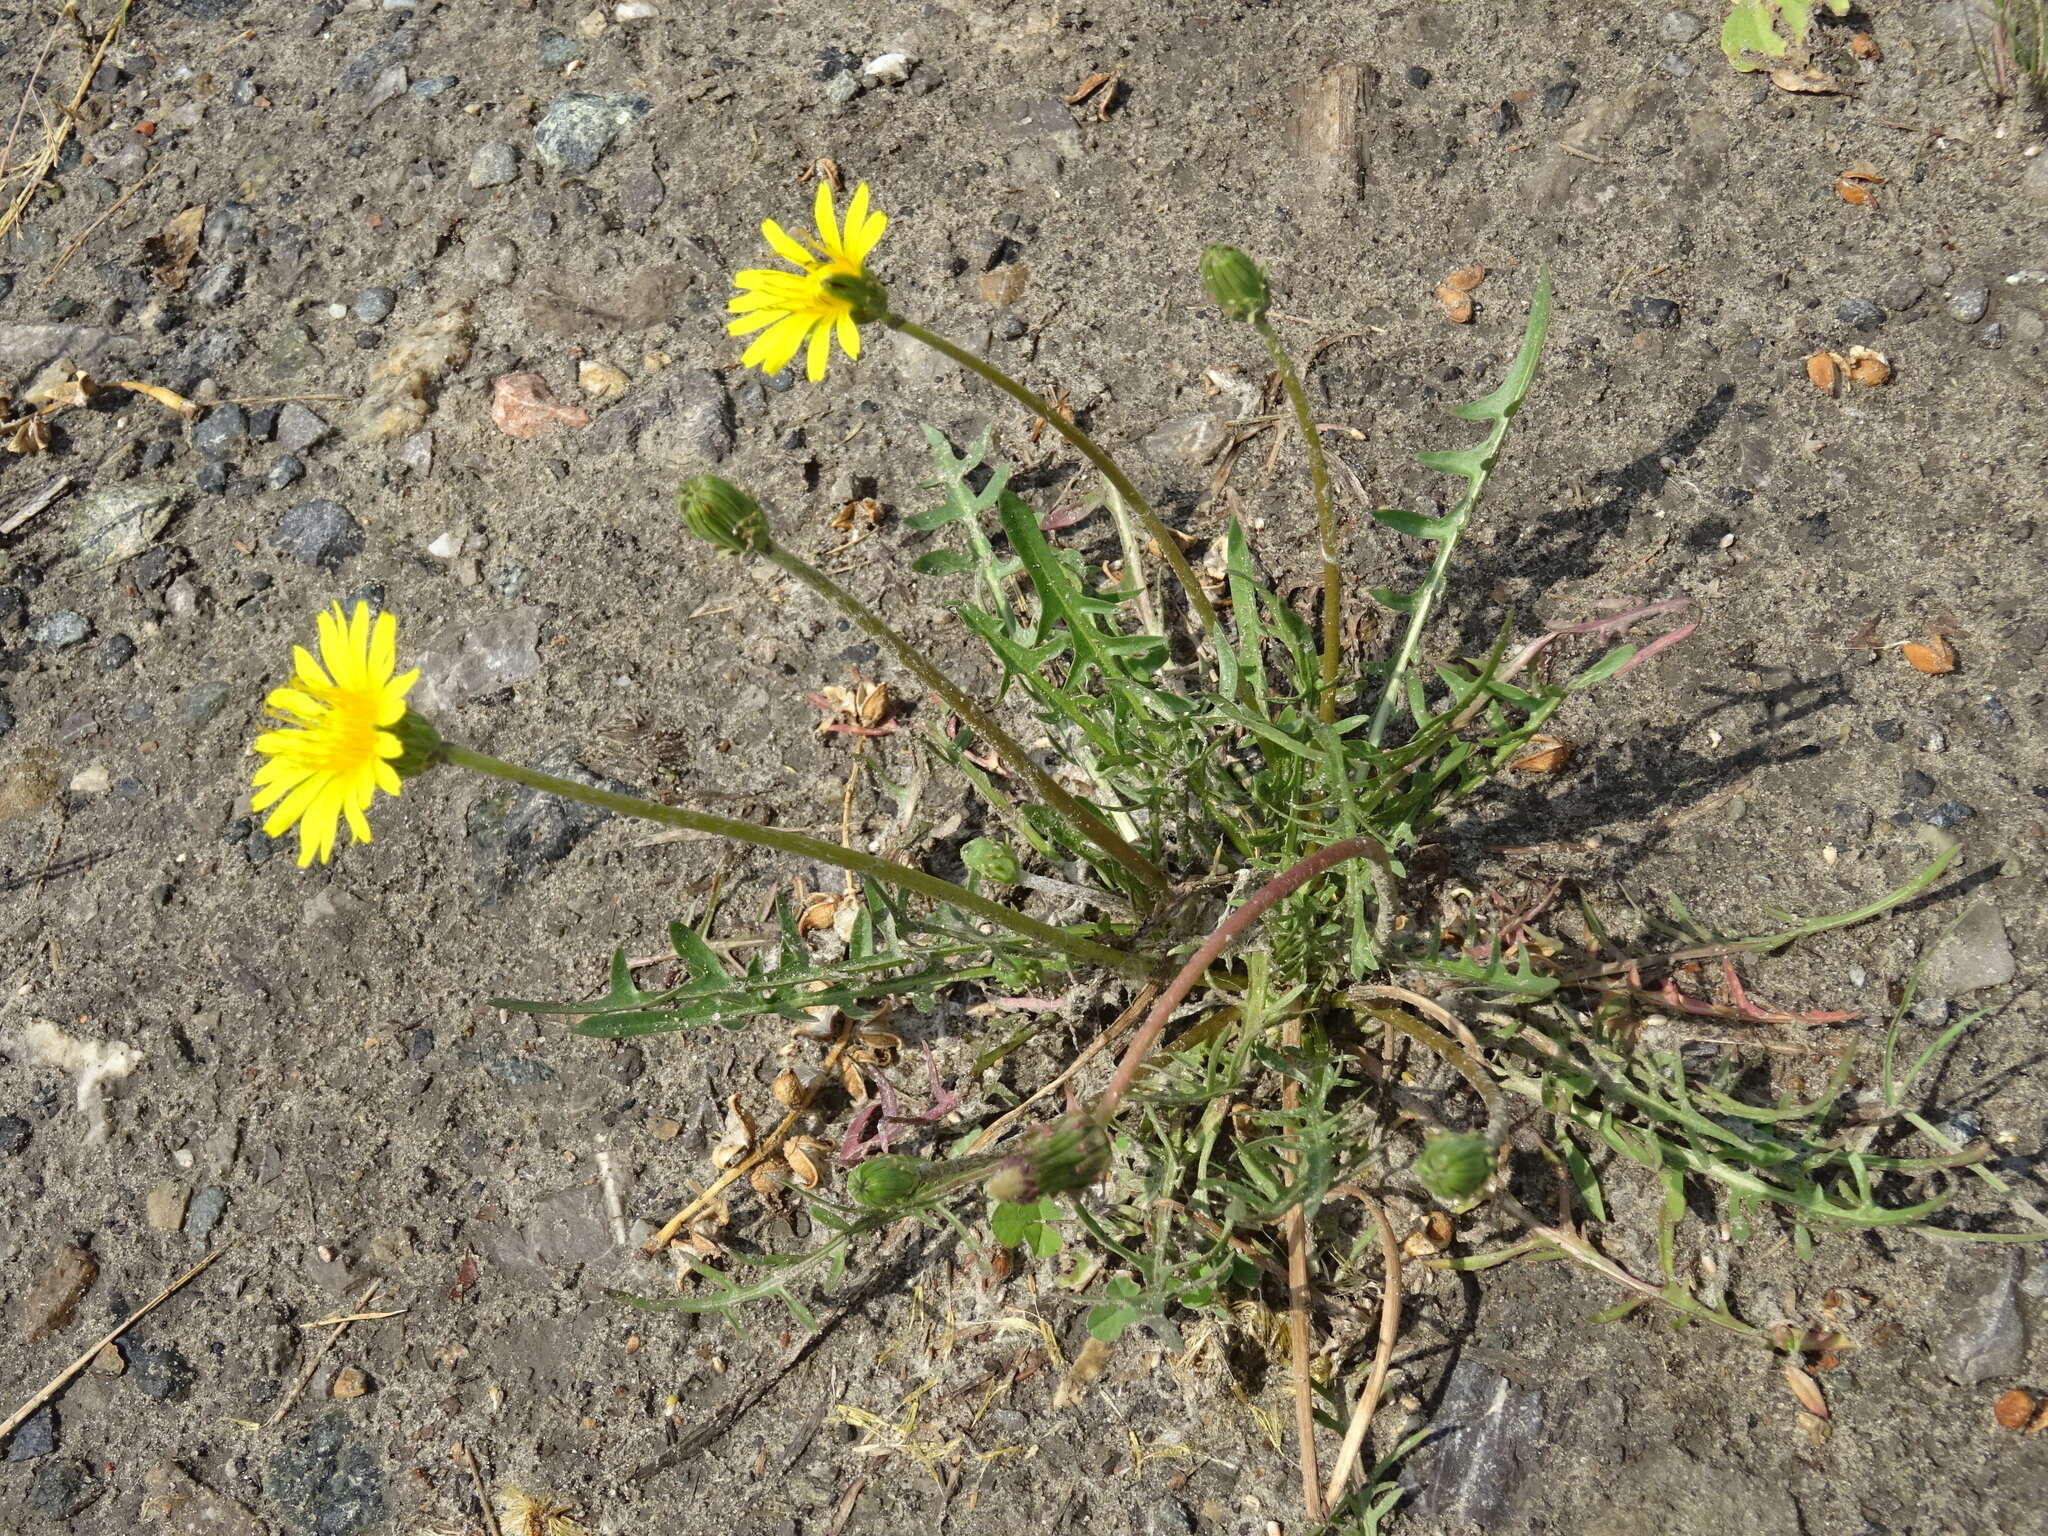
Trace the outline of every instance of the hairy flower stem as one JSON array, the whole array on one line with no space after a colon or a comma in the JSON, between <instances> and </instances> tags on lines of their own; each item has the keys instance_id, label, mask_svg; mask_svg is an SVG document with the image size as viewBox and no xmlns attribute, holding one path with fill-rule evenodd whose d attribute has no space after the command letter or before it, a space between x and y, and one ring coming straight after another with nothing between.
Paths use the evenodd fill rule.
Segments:
<instances>
[{"instance_id":1,"label":"hairy flower stem","mask_svg":"<svg viewBox=\"0 0 2048 1536\"><path fill-rule=\"evenodd\" d=\"M915 868L802 834L623 795L506 762L486 754L443 742L438 754L440 761L608 811L681 829L702 832L837 866L952 906L1082 962L1112 967L1125 973L1142 974L1152 968L1140 957L1064 932L990 900L962 886Z\"/></svg>"},{"instance_id":2,"label":"hairy flower stem","mask_svg":"<svg viewBox=\"0 0 2048 1536\"><path fill-rule=\"evenodd\" d=\"M941 353L974 373L1046 422L1092 463L1139 518L1184 589L1191 609L1204 631L1215 632L1218 622L1216 613L1171 532L1111 458L1088 434L1071 422L1050 403L985 360L914 322L892 313L883 317L882 324Z\"/></svg>"},{"instance_id":3,"label":"hairy flower stem","mask_svg":"<svg viewBox=\"0 0 2048 1536\"><path fill-rule=\"evenodd\" d=\"M1169 878L1080 800L1057 783L1025 750L927 659L829 576L777 543L771 543L762 554L776 566L839 608L873 640L887 647L902 665L934 692L978 735L991 744L1009 766L1027 780L1053 810L1096 844L1134 878L1142 888L1156 894L1170 889Z\"/></svg>"},{"instance_id":4,"label":"hairy flower stem","mask_svg":"<svg viewBox=\"0 0 2048 1536\"><path fill-rule=\"evenodd\" d=\"M1308 453L1313 491L1316 503L1323 578L1323 637L1321 658L1319 716L1326 724L1336 720L1336 684L1341 658L1341 581L1335 516L1324 449L1304 389L1270 321L1261 313L1253 322L1285 387Z\"/></svg>"},{"instance_id":5,"label":"hairy flower stem","mask_svg":"<svg viewBox=\"0 0 2048 1536\"><path fill-rule=\"evenodd\" d=\"M1354 857L1369 856L1377 862L1386 859L1384 849L1373 839L1361 837L1343 840L1298 861L1225 917L1199 949L1186 962L1157 1000L1120 1060L1115 1076L1093 1110L1104 1121L1114 1112L1173 1013L1215 959L1265 911L1325 871Z\"/></svg>"}]
</instances>

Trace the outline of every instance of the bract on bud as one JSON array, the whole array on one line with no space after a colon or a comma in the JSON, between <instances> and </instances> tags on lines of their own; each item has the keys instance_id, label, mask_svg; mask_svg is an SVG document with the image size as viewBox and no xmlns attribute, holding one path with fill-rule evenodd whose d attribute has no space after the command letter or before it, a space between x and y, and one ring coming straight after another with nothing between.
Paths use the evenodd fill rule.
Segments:
<instances>
[{"instance_id":1,"label":"bract on bud","mask_svg":"<svg viewBox=\"0 0 2048 1536\"><path fill-rule=\"evenodd\" d=\"M1022 865L1016 853L1007 845L987 838L977 837L965 844L961 851L962 862L969 871L994 885L1006 887L1016 885L1022 874Z\"/></svg>"},{"instance_id":2,"label":"bract on bud","mask_svg":"<svg viewBox=\"0 0 2048 1536\"><path fill-rule=\"evenodd\" d=\"M401 742L402 754L390 764L400 779L412 778L428 770L441 761L442 741L432 723L416 711L408 710L397 722L387 728Z\"/></svg>"},{"instance_id":3,"label":"bract on bud","mask_svg":"<svg viewBox=\"0 0 2048 1536\"><path fill-rule=\"evenodd\" d=\"M763 553L771 547L772 540L766 515L752 497L729 482L713 475L700 475L682 483L677 493L677 506L688 531L730 553Z\"/></svg>"},{"instance_id":4,"label":"bract on bud","mask_svg":"<svg viewBox=\"0 0 2048 1536\"><path fill-rule=\"evenodd\" d=\"M1484 1136L1468 1133L1439 1133L1429 1138L1414 1167L1417 1179L1433 1197L1446 1203L1460 1202L1478 1193L1493 1174L1495 1162L1493 1149Z\"/></svg>"},{"instance_id":5,"label":"bract on bud","mask_svg":"<svg viewBox=\"0 0 2048 1536\"><path fill-rule=\"evenodd\" d=\"M850 307L854 324L861 325L883 322L889 316L889 307L886 289L878 280L864 272L835 272L821 279L820 286L826 294Z\"/></svg>"},{"instance_id":6,"label":"bract on bud","mask_svg":"<svg viewBox=\"0 0 2048 1536\"><path fill-rule=\"evenodd\" d=\"M856 1203L867 1209L888 1209L903 1205L916 1195L923 1182L920 1164L913 1158L900 1154L878 1154L863 1161L852 1169L847 1180L848 1192Z\"/></svg>"},{"instance_id":7,"label":"bract on bud","mask_svg":"<svg viewBox=\"0 0 2048 1536\"><path fill-rule=\"evenodd\" d=\"M1219 244L1206 247L1201 257L1200 268L1205 289L1210 299L1230 318L1249 322L1259 320L1271 306L1270 289L1264 272L1253 260L1236 248Z\"/></svg>"},{"instance_id":8,"label":"bract on bud","mask_svg":"<svg viewBox=\"0 0 2048 1536\"><path fill-rule=\"evenodd\" d=\"M1029 1202L1051 1195L1078 1191L1097 1181L1109 1168L1111 1147L1106 1127L1089 1114L1073 1114L1035 1132L1018 1153L1005 1160L984 1185L990 1199L999 1202Z\"/></svg>"}]
</instances>

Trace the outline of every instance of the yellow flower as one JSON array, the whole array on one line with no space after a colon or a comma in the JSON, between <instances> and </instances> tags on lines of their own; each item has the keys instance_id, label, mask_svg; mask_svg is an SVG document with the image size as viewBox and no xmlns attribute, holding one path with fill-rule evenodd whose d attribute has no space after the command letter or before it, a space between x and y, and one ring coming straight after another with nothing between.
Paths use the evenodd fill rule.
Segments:
<instances>
[{"instance_id":1,"label":"yellow flower","mask_svg":"<svg viewBox=\"0 0 2048 1536\"><path fill-rule=\"evenodd\" d=\"M377 790L396 797L402 783L395 764L405 749L394 729L407 715L405 696L421 676L417 669L395 677L396 619L389 612L372 617L368 604L359 602L347 618L337 602L318 616L319 658L296 645L293 682L268 694L267 708L287 725L257 737L254 748L268 759L255 773L253 809L260 812L275 805L263 828L273 838L297 824L300 836L299 867L331 860L341 818L346 817L355 842L369 842L372 834L364 815Z\"/></svg>"},{"instance_id":2,"label":"yellow flower","mask_svg":"<svg viewBox=\"0 0 2048 1536\"><path fill-rule=\"evenodd\" d=\"M830 279L865 278L864 262L887 226L886 215L869 209L869 187L860 183L848 206L843 233L836 220L830 186L821 179L815 198L816 239L808 244L791 237L773 220L763 221L762 234L777 255L800 269L799 274L766 268L740 271L733 280L740 291L729 300L728 311L738 316L727 326L730 335L757 333L743 355L742 364L772 374L782 371L808 340L807 377L815 383L824 377L833 333L849 359L858 358L860 342L853 304L827 290Z\"/></svg>"}]
</instances>

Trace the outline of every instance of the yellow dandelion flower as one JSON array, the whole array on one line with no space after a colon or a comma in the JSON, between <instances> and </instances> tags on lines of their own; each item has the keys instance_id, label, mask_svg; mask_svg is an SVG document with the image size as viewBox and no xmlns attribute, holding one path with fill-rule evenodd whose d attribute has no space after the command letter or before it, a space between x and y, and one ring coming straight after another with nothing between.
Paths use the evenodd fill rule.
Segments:
<instances>
[{"instance_id":1,"label":"yellow dandelion flower","mask_svg":"<svg viewBox=\"0 0 2048 1536\"><path fill-rule=\"evenodd\" d=\"M761 232L775 254L799 268L797 274L771 269L742 270L734 276L738 292L729 301L727 310L737 316L727 327L730 335L757 333L742 356L743 365L778 374L808 342L806 373L813 383L824 378L833 334L849 359L858 359L860 343L854 304L828 290L831 279L865 279L864 261L887 227L886 215L869 209L869 188L862 182L849 201L843 231L836 218L830 185L821 179L814 202L815 240L806 243L790 236L773 220L764 221Z\"/></svg>"},{"instance_id":2,"label":"yellow dandelion flower","mask_svg":"<svg viewBox=\"0 0 2048 1536\"><path fill-rule=\"evenodd\" d=\"M253 746L267 758L254 775L253 809L259 813L275 805L263 827L274 838L296 824L300 834L299 867L330 860L344 816L356 842L370 842L371 832L364 814L377 791L398 796L402 781L396 765L405 748L394 728L407 716L406 695L421 676L417 668L396 677L396 619L389 612L372 616L368 604L359 602L347 618L337 602L318 616L319 657L296 645L293 681L267 695L267 708L286 725L258 736Z\"/></svg>"}]
</instances>

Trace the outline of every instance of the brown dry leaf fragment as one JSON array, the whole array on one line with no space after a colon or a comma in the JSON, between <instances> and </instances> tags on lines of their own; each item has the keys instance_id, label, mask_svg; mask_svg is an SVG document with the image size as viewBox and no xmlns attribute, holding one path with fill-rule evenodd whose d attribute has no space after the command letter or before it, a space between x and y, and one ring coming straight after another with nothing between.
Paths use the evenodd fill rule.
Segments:
<instances>
[{"instance_id":1,"label":"brown dry leaf fragment","mask_svg":"<svg viewBox=\"0 0 2048 1536\"><path fill-rule=\"evenodd\" d=\"M1807 1372L1797 1365L1788 1363L1784 1368L1784 1378L1789 1389L1805 1411L1822 1420L1827 1420L1830 1415L1821 1387Z\"/></svg>"},{"instance_id":2,"label":"brown dry leaf fragment","mask_svg":"<svg viewBox=\"0 0 2048 1536\"><path fill-rule=\"evenodd\" d=\"M1474 314L1474 304L1469 294L1446 283L1436 289L1435 296L1443 307L1449 320L1455 324L1466 324L1472 321Z\"/></svg>"},{"instance_id":3,"label":"brown dry leaf fragment","mask_svg":"<svg viewBox=\"0 0 2048 1536\"><path fill-rule=\"evenodd\" d=\"M1535 773L1551 773L1560 770L1568 759L1572 750L1568 742L1549 734L1538 733L1530 737L1525 751L1509 763L1511 770Z\"/></svg>"},{"instance_id":4,"label":"brown dry leaf fragment","mask_svg":"<svg viewBox=\"0 0 2048 1536\"><path fill-rule=\"evenodd\" d=\"M820 1153L830 1154L834 1143L813 1138L795 1138L785 1145L783 1151L795 1182L804 1190L815 1190L822 1181L827 1165L819 1158Z\"/></svg>"},{"instance_id":5,"label":"brown dry leaf fragment","mask_svg":"<svg viewBox=\"0 0 2048 1536\"><path fill-rule=\"evenodd\" d=\"M724 1249L715 1240L698 1230L693 1229L673 1239L675 1245L700 1258L715 1260L724 1256Z\"/></svg>"},{"instance_id":6,"label":"brown dry leaf fragment","mask_svg":"<svg viewBox=\"0 0 2048 1536\"><path fill-rule=\"evenodd\" d=\"M207 208L202 205L184 209L165 223L159 234L144 240L145 255L155 268L158 281L174 292L183 287L198 250Z\"/></svg>"},{"instance_id":7,"label":"brown dry leaf fragment","mask_svg":"<svg viewBox=\"0 0 2048 1536\"><path fill-rule=\"evenodd\" d=\"M1789 93L1802 94L1837 94L1840 88L1837 83L1814 68L1798 71L1786 68L1771 71L1770 80L1779 88Z\"/></svg>"},{"instance_id":8,"label":"brown dry leaf fragment","mask_svg":"<svg viewBox=\"0 0 2048 1536\"><path fill-rule=\"evenodd\" d=\"M729 1096L724 1129L719 1141L713 1148L710 1155L712 1163L722 1171L735 1166L745 1158L752 1146L755 1138L755 1125L741 1106L737 1093Z\"/></svg>"},{"instance_id":9,"label":"brown dry leaf fragment","mask_svg":"<svg viewBox=\"0 0 2048 1536\"><path fill-rule=\"evenodd\" d=\"M1073 92L1062 99L1066 105L1078 105L1084 102L1098 90L1116 80L1117 76L1110 72L1096 72L1088 75L1079 83Z\"/></svg>"},{"instance_id":10,"label":"brown dry leaf fragment","mask_svg":"<svg viewBox=\"0 0 2048 1536\"><path fill-rule=\"evenodd\" d=\"M83 407L89 404L98 387L90 377L69 357L56 360L40 372L22 393L20 403L25 407L38 410L53 411Z\"/></svg>"},{"instance_id":11,"label":"brown dry leaf fragment","mask_svg":"<svg viewBox=\"0 0 2048 1536\"><path fill-rule=\"evenodd\" d=\"M890 712L891 702L886 683L863 684L858 693L855 713L858 724L867 729L877 728L886 720Z\"/></svg>"},{"instance_id":12,"label":"brown dry leaf fragment","mask_svg":"<svg viewBox=\"0 0 2048 1536\"><path fill-rule=\"evenodd\" d=\"M18 455L37 455L48 451L52 440L52 432L47 420L40 416L30 416L19 422L5 443L6 451Z\"/></svg>"},{"instance_id":13,"label":"brown dry leaf fragment","mask_svg":"<svg viewBox=\"0 0 2048 1536\"><path fill-rule=\"evenodd\" d=\"M882 514L881 504L872 497L843 502L828 524L834 530L840 532L852 532L857 525L872 528L879 527Z\"/></svg>"},{"instance_id":14,"label":"brown dry leaf fragment","mask_svg":"<svg viewBox=\"0 0 2048 1536\"><path fill-rule=\"evenodd\" d=\"M1011 263L984 273L976 280L977 291L983 300L998 307L1005 307L1015 303L1023 294L1029 282L1029 267L1021 263Z\"/></svg>"},{"instance_id":15,"label":"brown dry leaf fragment","mask_svg":"<svg viewBox=\"0 0 2048 1536\"><path fill-rule=\"evenodd\" d=\"M836 918L840 898L834 894L821 892L812 895L804 903L798 915L797 928L799 935L831 929Z\"/></svg>"},{"instance_id":16,"label":"brown dry leaf fragment","mask_svg":"<svg viewBox=\"0 0 2048 1536\"><path fill-rule=\"evenodd\" d=\"M1851 346L1848 356L1848 373L1851 380L1859 386L1875 387L1887 384L1892 379L1892 369L1887 358L1874 350L1858 346Z\"/></svg>"},{"instance_id":17,"label":"brown dry leaf fragment","mask_svg":"<svg viewBox=\"0 0 2048 1536\"><path fill-rule=\"evenodd\" d=\"M592 417L581 407L561 405L554 400L546 380L538 373L516 373L500 376L495 382L491 410L493 422L505 434L524 440L540 437L555 421L575 426L587 425Z\"/></svg>"},{"instance_id":18,"label":"brown dry leaf fragment","mask_svg":"<svg viewBox=\"0 0 2048 1536\"><path fill-rule=\"evenodd\" d=\"M1881 48L1868 32L1857 32L1850 37L1848 45L1851 54L1860 60L1872 62L1880 61L1883 57Z\"/></svg>"},{"instance_id":19,"label":"brown dry leaf fragment","mask_svg":"<svg viewBox=\"0 0 2048 1536\"><path fill-rule=\"evenodd\" d=\"M1822 351L1808 356L1805 360L1806 374L1815 387L1831 394L1836 392L1846 372L1846 361L1831 352Z\"/></svg>"},{"instance_id":20,"label":"brown dry leaf fragment","mask_svg":"<svg viewBox=\"0 0 2048 1536\"><path fill-rule=\"evenodd\" d=\"M110 382L106 387L122 389L143 395L188 422L195 421L202 411L200 406L166 387L131 380Z\"/></svg>"},{"instance_id":21,"label":"brown dry leaf fragment","mask_svg":"<svg viewBox=\"0 0 2048 1536\"><path fill-rule=\"evenodd\" d=\"M1875 191L1870 185L1844 177L1836 180L1833 185L1833 189L1842 200L1853 205L1864 206L1875 206Z\"/></svg>"},{"instance_id":22,"label":"brown dry leaf fragment","mask_svg":"<svg viewBox=\"0 0 2048 1536\"><path fill-rule=\"evenodd\" d=\"M2004 1428L2016 1430L2026 1427L2035 1414L2036 1404L2031 1394L2022 1389L2015 1388L2002 1393L1993 1403L1993 1414L1996 1422Z\"/></svg>"},{"instance_id":23,"label":"brown dry leaf fragment","mask_svg":"<svg viewBox=\"0 0 2048 1536\"><path fill-rule=\"evenodd\" d=\"M1444 279L1443 286L1453 289L1459 292L1468 293L1477 288L1487 275L1487 269L1481 264L1475 263L1457 270Z\"/></svg>"},{"instance_id":24,"label":"brown dry leaf fragment","mask_svg":"<svg viewBox=\"0 0 2048 1536\"><path fill-rule=\"evenodd\" d=\"M1928 675L1942 675L1954 672L1957 664L1955 652L1945 637L1937 633L1930 636L1927 643L1907 642L1901 648L1903 656L1916 670Z\"/></svg>"}]
</instances>

